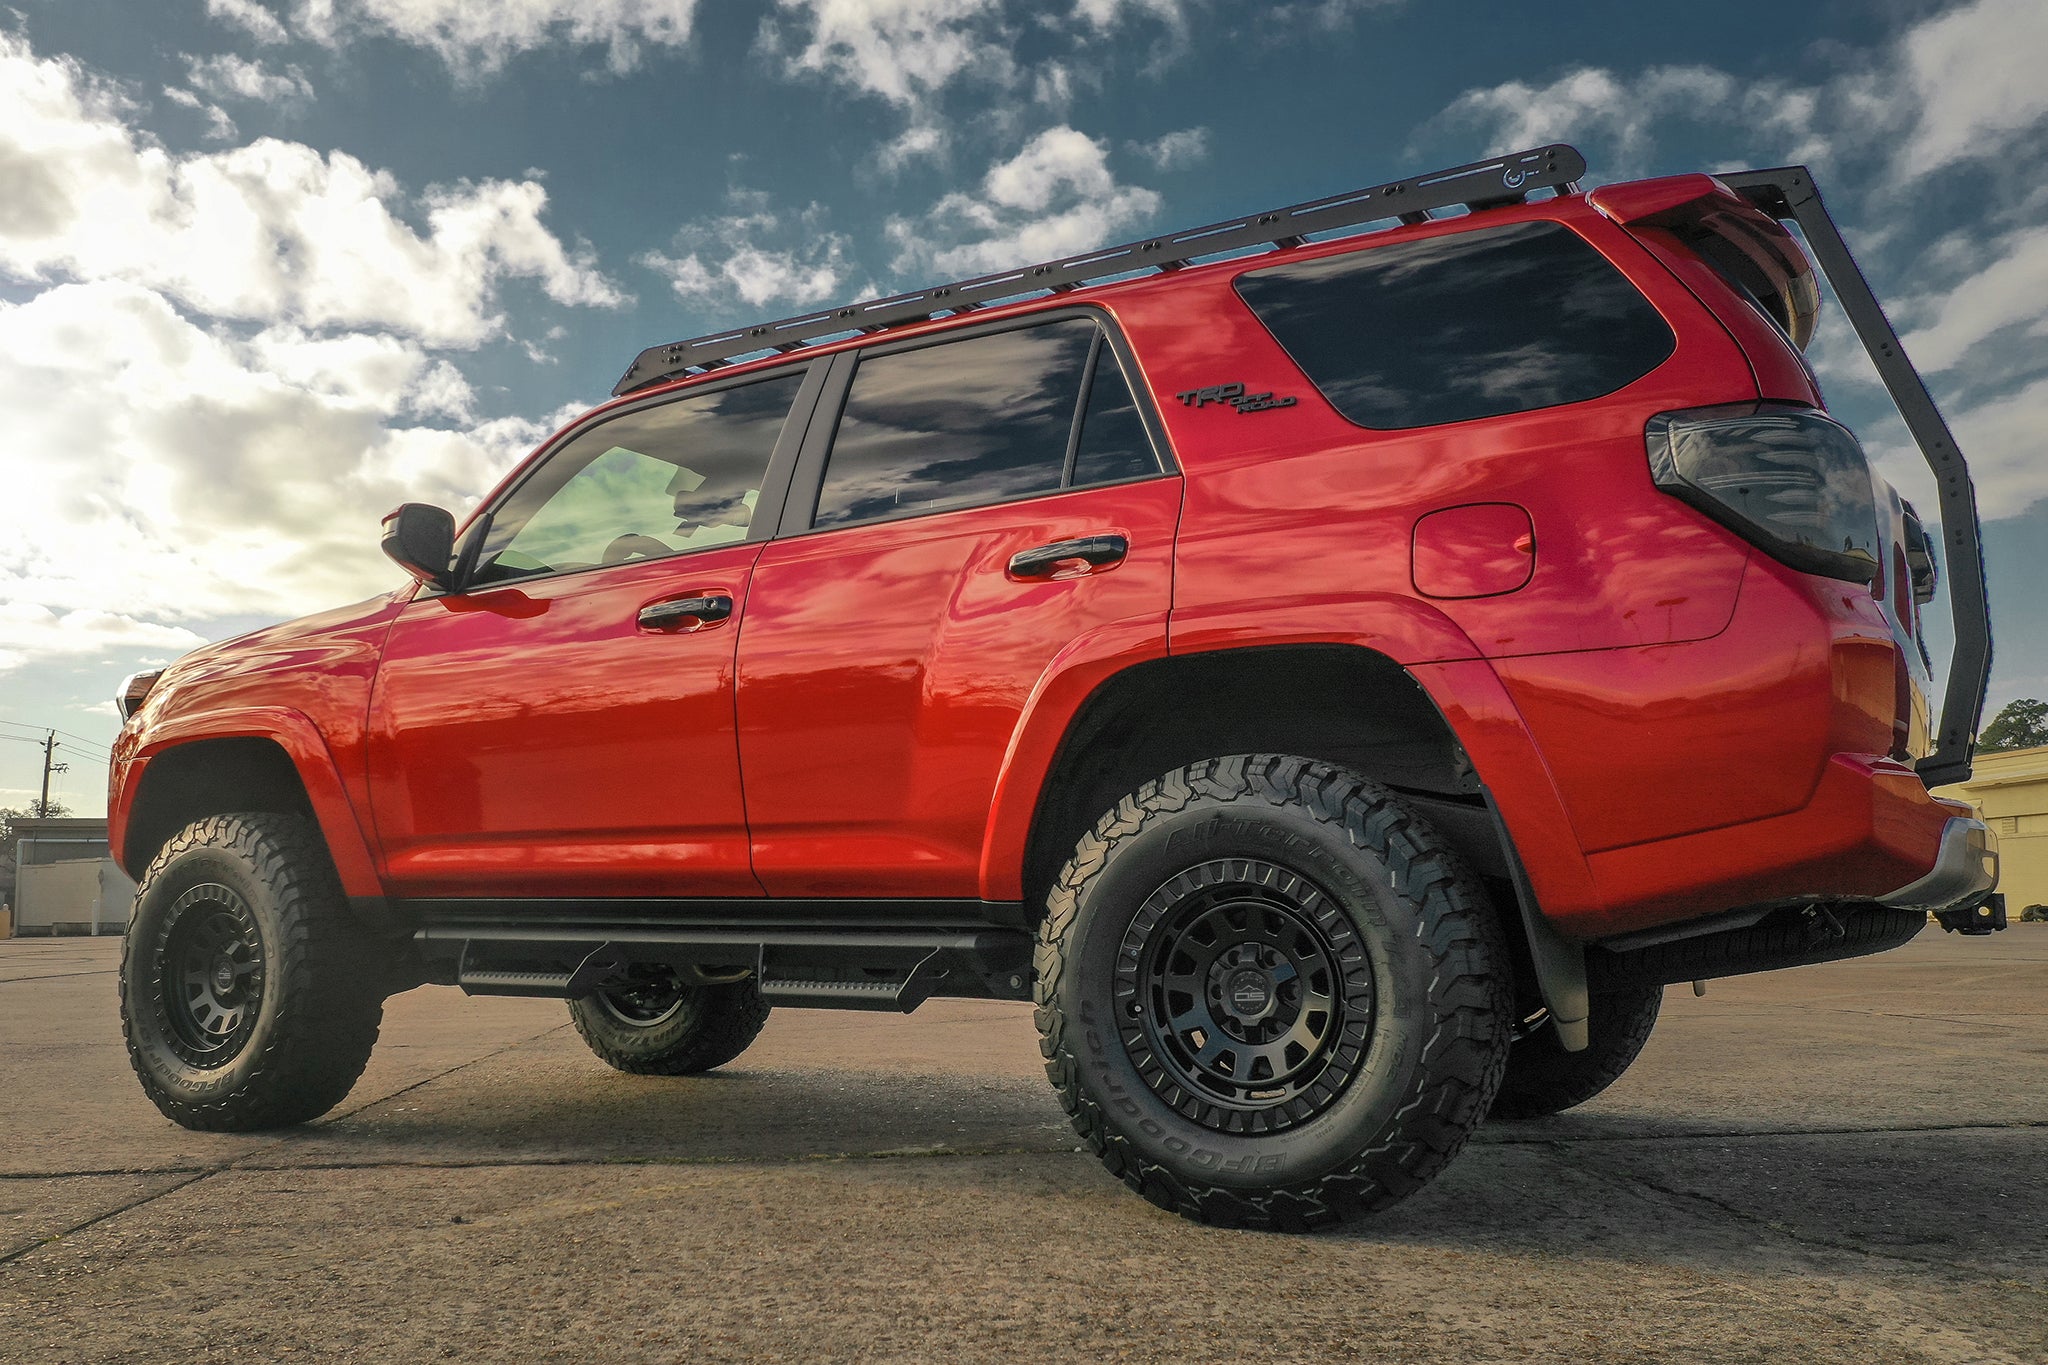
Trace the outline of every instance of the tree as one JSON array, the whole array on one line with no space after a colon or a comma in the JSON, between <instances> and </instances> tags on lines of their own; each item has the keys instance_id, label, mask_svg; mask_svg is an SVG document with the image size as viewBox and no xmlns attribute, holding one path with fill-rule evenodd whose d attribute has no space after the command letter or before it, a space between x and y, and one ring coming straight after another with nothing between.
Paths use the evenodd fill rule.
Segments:
<instances>
[{"instance_id":1,"label":"tree","mask_svg":"<svg viewBox=\"0 0 2048 1365\"><path fill-rule=\"evenodd\" d=\"M1987 753L2003 752L2048 745L2048 702L2023 697L2006 705L1982 731L1979 738L1978 751Z\"/></svg>"}]
</instances>

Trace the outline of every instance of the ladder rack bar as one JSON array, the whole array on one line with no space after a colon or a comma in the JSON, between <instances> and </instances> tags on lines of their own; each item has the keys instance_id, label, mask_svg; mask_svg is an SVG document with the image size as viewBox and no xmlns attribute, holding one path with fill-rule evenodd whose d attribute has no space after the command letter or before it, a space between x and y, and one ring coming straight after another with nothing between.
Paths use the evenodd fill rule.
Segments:
<instances>
[{"instance_id":1,"label":"ladder rack bar","mask_svg":"<svg viewBox=\"0 0 2048 1365\"><path fill-rule=\"evenodd\" d=\"M800 350L806 343L923 320L938 312L957 312L1049 291L1062 293L1143 269L1179 269L1199 257L1300 242L1312 234L1391 219L1414 222L1432 210L1463 206L1474 210L1522 200L1530 191L1547 187L1563 193L1586 172L1584 158L1571 146L1555 144L1167 235L918 291L810 313L643 350L611 391L620 395L737 357L759 352Z\"/></svg>"}]
</instances>

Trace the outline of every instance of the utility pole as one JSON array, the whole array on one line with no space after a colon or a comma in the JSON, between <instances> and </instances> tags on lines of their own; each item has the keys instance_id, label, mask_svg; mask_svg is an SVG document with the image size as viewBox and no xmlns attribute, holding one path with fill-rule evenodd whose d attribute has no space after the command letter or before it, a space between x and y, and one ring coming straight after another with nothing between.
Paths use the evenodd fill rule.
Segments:
<instances>
[{"instance_id":1,"label":"utility pole","mask_svg":"<svg viewBox=\"0 0 2048 1365\"><path fill-rule=\"evenodd\" d=\"M57 746L54 729L47 733L43 746L44 758L41 793L41 799L36 811L37 817L47 817L49 809L49 793L50 779L53 772L68 772L68 764L57 764L53 762L54 750Z\"/></svg>"}]
</instances>

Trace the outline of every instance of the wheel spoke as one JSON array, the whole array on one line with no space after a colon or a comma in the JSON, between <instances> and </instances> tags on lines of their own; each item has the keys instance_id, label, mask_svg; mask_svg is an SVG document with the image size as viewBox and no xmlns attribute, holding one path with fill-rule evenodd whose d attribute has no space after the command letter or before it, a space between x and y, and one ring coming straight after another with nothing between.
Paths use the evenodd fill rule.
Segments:
<instances>
[{"instance_id":1,"label":"wheel spoke","mask_svg":"<svg viewBox=\"0 0 2048 1365\"><path fill-rule=\"evenodd\" d=\"M1132 1038L1133 1056L1145 1058L1139 1074L1162 1100L1206 1127L1225 1132L1279 1132L1310 1120L1326 1109L1346 1086L1364 1054L1357 1047L1336 1047L1337 1039L1371 1034L1370 1009L1353 1027L1348 1013L1360 998L1344 978L1328 904L1299 874L1258 860L1228 858L1191 868L1166 883L1128 930L1118 958L1117 1002L1142 1001L1148 1007L1130 1023L1150 1039L1149 1051Z\"/></svg>"}]
</instances>

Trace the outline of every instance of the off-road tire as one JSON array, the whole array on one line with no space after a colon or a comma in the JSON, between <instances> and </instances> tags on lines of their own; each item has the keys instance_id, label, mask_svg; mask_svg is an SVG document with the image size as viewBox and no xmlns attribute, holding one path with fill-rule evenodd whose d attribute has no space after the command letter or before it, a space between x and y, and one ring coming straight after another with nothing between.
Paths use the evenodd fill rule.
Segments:
<instances>
[{"instance_id":1,"label":"off-road tire","mask_svg":"<svg viewBox=\"0 0 2048 1365\"><path fill-rule=\"evenodd\" d=\"M755 1040L770 1015L770 1008L752 977L735 982L714 984L678 983L674 1010L650 1012L659 1016L646 1023L633 1022L630 1011L616 1008L616 1002L596 995L568 1002L571 1019L594 1054L617 1070L636 1074L683 1075L707 1071L736 1059Z\"/></svg>"},{"instance_id":2,"label":"off-road tire","mask_svg":"<svg viewBox=\"0 0 2048 1365\"><path fill-rule=\"evenodd\" d=\"M1588 1020L1589 1046L1579 1052L1568 1052L1560 1045L1555 1027L1543 1022L1511 1045L1504 1082L1494 1099L1489 1118L1500 1120L1525 1120L1552 1115L1586 1102L1609 1087L1626 1071L1646 1043L1657 1020L1663 991L1660 984L1592 995Z\"/></svg>"},{"instance_id":3,"label":"off-road tire","mask_svg":"<svg viewBox=\"0 0 2048 1365\"><path fill-rule=\"evenodd\" d=\"M1261 754L1204 760L1163 776L1124 798L1085 835L1051 891L1036 951L1036 1018L1049 1077L1075 1128L1112 1173L1156 1205L1202 1223L1259 1229L1302 1230L1344 1222L1387 1207L1421 1188L1456 1155L1487 1112L1507 1061L1512 1009L1507 946L1485 895L1439 836L1388 789L1344 768L1298 757ZM1297 876L1342 918L1326 921L1342 946L1340 979L1355 983L1363 962L1373 992L1355 1070L1281 1132L1218 1131L1217 1122L1277 1122L1231 1114L1193 1096L1179 1108L1141 1074L1126 1036L1142 1036L1143 1009L1126 1024L1112 985L1129 968L1126 937L1168 924L1153 908L1174 889L1258 866Z\"/></svg>"},{"instance_id":4,"label":"off-road tire","mask_svg":"<svg viewBox=\"0 0 2048 1365\"><path fill-rule=\"evenodd\" d=\"M361 1075L379 1033L386 976L376 947L355 922L317 828L302 817L268 812L214 815L189 825L162 847L142 877L125 940L120 975L121 1014L130 1060L145 1092L163 1114L190 1130L247 1131L294 1125L319 1117L341 1101ZM210 1053L194 1052L190 980L179 973L192 948L193 916L205 914L244 925L241 1024ZM172 1020L184 1009L185 1030Z\"/></svg>"}]
</instances>

